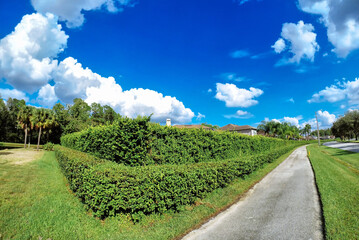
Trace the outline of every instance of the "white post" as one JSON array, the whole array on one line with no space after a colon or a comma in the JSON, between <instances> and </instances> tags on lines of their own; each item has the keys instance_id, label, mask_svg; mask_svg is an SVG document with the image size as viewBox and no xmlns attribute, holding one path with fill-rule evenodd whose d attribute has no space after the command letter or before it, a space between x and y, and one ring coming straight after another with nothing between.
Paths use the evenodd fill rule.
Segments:
<instances>
[{"instance_id":1,"label":"white post","mask_svg":"<svg viewBox=\"0 0 359 240\"><path fill-rule=\"evenodd\" d=\"M171 126L171 119L167 118L169 119L166 119L166 126Z\"/></svg>"}]
</instances>

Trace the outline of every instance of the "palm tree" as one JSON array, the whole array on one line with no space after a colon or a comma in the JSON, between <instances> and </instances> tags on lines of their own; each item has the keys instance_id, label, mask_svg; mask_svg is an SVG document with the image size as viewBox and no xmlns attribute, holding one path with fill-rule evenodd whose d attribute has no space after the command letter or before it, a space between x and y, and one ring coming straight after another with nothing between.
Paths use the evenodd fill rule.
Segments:
<instances>
[{"instance_id":1,"label":"palm tree","mask_svg":"<svg viewBox=\"0 0 359 240\"><path fill-rule=\"evenodd\" d=\"M24 148L26 148L27 136L28 132L28 128L29 128L31 124L30 119L31 119L32 111L30 107L28 106L23 106L25 107L21 108L18 114L17 119L22 129L24 129L25 135L24 144Z\"/></svg>"},{"instance_id":2,"label":"palm tree","mask_svg":"<svg viewBox=\"0 0 359 240\"><path fill-rule=\"evenodd\" d=\"M32 122L33 126L37 129L39 129L38 140L37 146L37 150L39 150L40 141L42 132L43 129L47 129L49 127L53 126L54 122L55 122L55 118L51 111L47 109L41 108L35 110L32 118Z\"/></svg>"}]
</instances>

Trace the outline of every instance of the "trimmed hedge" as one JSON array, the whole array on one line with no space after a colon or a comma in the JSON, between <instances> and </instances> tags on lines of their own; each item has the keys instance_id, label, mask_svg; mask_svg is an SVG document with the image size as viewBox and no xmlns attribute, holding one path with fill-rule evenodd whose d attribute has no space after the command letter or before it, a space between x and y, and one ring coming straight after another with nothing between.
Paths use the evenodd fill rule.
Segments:
<instances>
[{"instance_id":1,"label":"trimmed hedge","mask_svg":"<svg viewBox=\"0 0 359 240\"><path fill-rule=\"evenodd\" d=\"M136 167L130 167L94 157L85 153L60 146L55 146L55 153L61 167L70 184L71 188L80 199L93 211L94 215L102 218L116 215L120 213L131 214L134 220L138 220L143 214L160 213L170 210L178 211L184 205L193 204L198 198L202 198L215 189L226 186L235 178L249 174L266 163L271 162L301 144L299 143L282 147L263 154L256 155L216 162L176 165L167 165Z\"/></svg>"},{"instance_id":2,"label":"trimmed hedge","mask_svg":"<svg viewBox=\"0 0 359 240\"><path fill-rule=\"evenodd\" d=\"M179 164L218 161L225 159L237 157L244 155L261 153L283 146L288 145L290 141L259 136L249 136L236 133L211 131L199 129L180 129L173 127L160 126L159 124L149 123L150 118L146 117L136 119L120 118L115 124L88 128L89 129L61 137L61 145L84 152L90 153L95 156L130 166L138 166L158 164Z\"/></svg>"},{"instance_id":3,"label":"trimmed hedge","mask_svg":"<svg viewBox=\"0 0 359 240\"><path fill-rule=\"evenodd\" d=\"M250 136L234 132L216 131L212 131L200 129L182 129L171 127L160 126L159 124L153 124L151 127L151 150L149 156L156 164L178 164L219 161L224 159L233 158L245 155L261 153L280 147L287 145L290 142L280 139L271 138L260 136Z\"/></svg>"},{"instance_id":4,"label":"trimmed hedge","mask_svg":"<svg viewBox=\"0 0 359 240\"><path fill-rule=\"evenodd\" d=\"M70 134L61 137L61 145L84 152L90 153L95 156L116 162L125 164L131 166L136 166L145 165L146 157L150 147L149 140L150 140L149 117L139 117L135 119L131 119L126 117L121 117L114 124L110 125L91 127L83 131Z\"/></svg>"}]
</instances>

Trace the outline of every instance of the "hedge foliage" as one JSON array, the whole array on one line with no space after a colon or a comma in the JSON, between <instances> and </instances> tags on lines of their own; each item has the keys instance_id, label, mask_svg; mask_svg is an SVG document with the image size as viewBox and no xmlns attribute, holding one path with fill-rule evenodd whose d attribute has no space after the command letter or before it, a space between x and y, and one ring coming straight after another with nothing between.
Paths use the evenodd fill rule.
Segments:
<instances>
[{"instance_id":1,"label":"hedge foliage","mask_svg":"<svg viewBox=\"0 0 359 240\"><path fill-rule=\"evenodd\" d=\"M235 178L249 174L264 164L272 161L296 147L299 143L278 148L265 153L222 161L175 165L155 165L139 167L130 167L119 164L61 146L55 146L55 153L61 167L70 184L71 188L94 213L94 215L102 218L116 215L120 213L130 214L135 221L145 214L156 213L162 213L168 210L178 211L181 206L194 203L198 198L202 198L215 189L226 186Z\"/></svg>"},{"instance_id":2,"label":"hedge foliage","mask_svg":"<svg viewBox=\"0 0 359 240\"><path fill-rule=\"evenodd\" d=\"M84 152L90 153L97 157L132 166L136 166L145 165L146 157L150 147L149 139L150 141L149 117L139 117L135 119L124 117L117 120L114 124L94 127L91 127L86 130L74 133L61 137L61 145L68 147Z\"/></svg>"},{"instance_id":3,"label":"hedge foliage","mask_svg":"<svg viewBox=\"0 0 359 240\"><path fill-rule=\"evenodd\" d=\"M130 166L139 166L157 164L179 164L215 161L237 157L244 155L262 153L278 147L287 145L289 142L284 140L264 137L260 136L249 136L236 133L211 131L199 129L180 129L173 127L168 127L150 123L148 116L136 119L122 118L113 124L104 126L92 127L83 131L63 136L61 139L61 145L77 150L93 154L95 156Z\"/></svg>"}]
</instances>

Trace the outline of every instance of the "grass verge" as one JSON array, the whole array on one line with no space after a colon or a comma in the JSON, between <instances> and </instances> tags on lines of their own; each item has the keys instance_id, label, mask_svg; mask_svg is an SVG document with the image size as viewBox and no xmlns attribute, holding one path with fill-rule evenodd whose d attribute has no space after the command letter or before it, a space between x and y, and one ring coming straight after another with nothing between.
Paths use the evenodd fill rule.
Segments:
<instances>
[{"instance_id":1,"label":"grass verge","mask_svg":"<svg viewBox=\"0 0 359 240\"><path fill-rule=\"evenodd\" d=\"M0 142L0 149L3 148L22 148L24 147L24 143L14 143L4 142ZM32 144L31 143L30 148L37 148L37 144ZM40 150L43 146L44 145L39 145ZM27 149L28 147L28 142L26 145Z\"/></svg>"},{"instance_id":2,"label":"grass verge","mask_svg":"<svg viewBox=\"0 0 359 240\"><path fill-rule=\"evenodd\" d=\"M315 145L311 145L307 147L308 152L310 152L309 157L314 170L316 182L318 187L323 207L323 212L325 223L326 239L358 239L359 233L359 161L359 153L355 153L333 148L323 146L319 147Z\"/></svg>"},{"instance_id":3,"label":"grass verge","mask_svg":"<svg viewBox=\"0 0 359 240\"><path fill-rule=\"evenodd\" d=\"M267 164L262 168L242 179L238 179L224 189L218 189L208 195L205 199L199 200L193 206L185 206L181 212L146 216L139 224L133 224L128 218L121 216L114 218L108 218L102 221L93 217L86 211L85 207L71 192L66 185L66 180L62 174L53 152L45 152L42 158L26 164L16 166L2 159L7 157L0 154L0 238L31 239L125 239L168 239L179 238L185 233L199 225L237 201L239 197L283 161L290 153L284 155L271 164Z\"/></svg>"}]
</instances>

